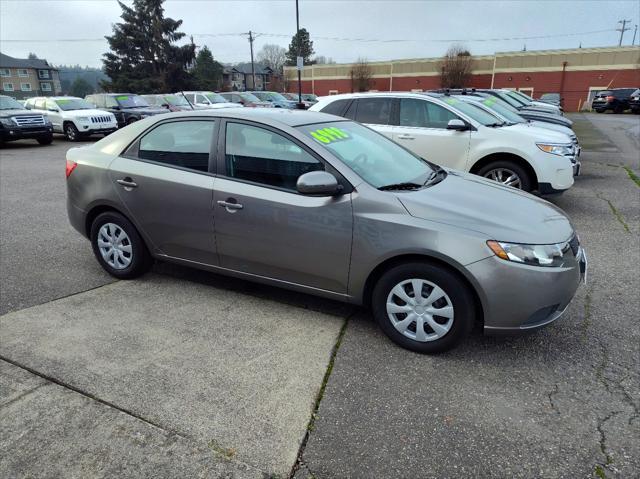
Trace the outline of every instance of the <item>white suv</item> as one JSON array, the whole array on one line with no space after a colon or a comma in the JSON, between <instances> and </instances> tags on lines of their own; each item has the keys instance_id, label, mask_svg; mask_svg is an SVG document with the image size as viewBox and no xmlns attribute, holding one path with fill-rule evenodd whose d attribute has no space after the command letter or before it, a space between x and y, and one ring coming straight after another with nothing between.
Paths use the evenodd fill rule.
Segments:
<instances>
[{"instance_id":1,"label":"white suv","mask_svg":"<svg viewBox=\"0 0 640 479\"><path fill-rule=\"evenodd\" d=\"M229 101L221 95L217 93L209 91L185 91L176 94L183 95L193 105L195 109L215 109L219 108L242 107L243 105Z\"/></svg>"},{"instance_id":2,"label":"white suv","mask_svg":"<svg viewBox=\"0 0 640 479\"><path fill-rule=\"evenodd\" d=\"M96 109L89 102L77 97L61 96L59 97L37 97L28 99L25 104L25 108L41 113L47 116L52 123L54 132L64 133L68 140L73 141L95 134L108 135L119 128L115 116L111 113Z\"/></svg>"},{"instance_id":3,"label":"white suv","mask_svg":"<svg viewBox=\"0 0 640 479\"><path fill-rule=\"evenodd\" d=\"M569 137L565 134L539 128L514 125L507 126L502 120L476 105L458 100L447 95L411 93L363 93L322 97L310 110L334 114L364 123L422 157L437 164L459 170L466 171L528 191L536 190L541 194L561 193L574 184L574 172L572 162L575 158L575 149Z\"/></svg>"}]
</instances>

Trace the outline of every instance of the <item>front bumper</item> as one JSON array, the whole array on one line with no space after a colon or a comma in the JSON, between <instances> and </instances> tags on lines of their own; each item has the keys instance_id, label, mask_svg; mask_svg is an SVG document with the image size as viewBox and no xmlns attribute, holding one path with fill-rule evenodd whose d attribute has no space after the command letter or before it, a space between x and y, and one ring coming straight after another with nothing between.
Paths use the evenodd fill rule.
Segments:
<instances>
[{"instance_id":1,"label":"front bumper","mask_svg":"<svg viewBox=\"0 0 640 479\"><path fill-rule=\"evenodd\" d=\"M586 281L587 263L585 251L581 247L579 253L563 268L548 268L532 266L506 261L494 256L477 262L466 267L475 278L482 289L479 293L481 297L484 314L484 334L512 334L535 330L554 322L565 312L581 282Z\"/></svg>"},{"instance_id":2,"label":"front bumper","mask_svg":"<svg viewBox=\"0 0 640 479\"><path fill-rule=\"evenodd\" d=\"M23 139L35 139L45 137L50 135L54 132L52 126L48 126L31 127L4 127L0 129L0 134L3 140L7 141Z\"/></svg>"},{"instance_id":3,"label":"front bumper","mask_svg":"<svg viewBox=\"0 0 640 479\"><path fill-rule=\"evenodd\" d=\"M118 125L114 121L114 123L102 125L88 124L79 124L79 132L84 135L103 134L108 134L112 133L118 129Z\"/></svg>"}]
</instances>

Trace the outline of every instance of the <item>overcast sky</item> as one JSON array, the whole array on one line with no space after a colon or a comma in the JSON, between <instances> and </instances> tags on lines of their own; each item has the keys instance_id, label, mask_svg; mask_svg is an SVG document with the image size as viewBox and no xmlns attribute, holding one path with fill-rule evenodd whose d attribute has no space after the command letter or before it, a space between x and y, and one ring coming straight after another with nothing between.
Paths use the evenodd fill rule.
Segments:
<instances>
[{"instance_id":1,"label":"overcast sky","mask_svg":"<svg viewBox=\"0 0 640 479\"><path fill-rule=\"evenodd\" d=\"M640 0L592 1L498 1L492 2L355 0L351 1L300 0L300 25L310 31L316 53L345 63L360 57L376 60L441 56L453 40L459 40L474 54L490 54L499 51L529 50L583 47L618 45L618 20L631 20L631 29L625 33L624 44L631 45L634 26L639 22ZM0 0L0 51L11 56L25 58L30 51L54 64L74 64L101 66L101 56L108 48L103 36L111 33L111 25L119 21L120 8L115 0ZM254 44L257 52L265 43L275 43L287 48L295 28L295 0L229 1L207 0L166 0L165 15L183 20L182 31L193 36L197 46L207 45L220 62L249 61L249 46L246 36L236 35L251 30L260 34ZM365 41L361 40L403 40L399 41ZM640 32L636 37L636 46L640 41Z\"/></svg>"}]
</instances>

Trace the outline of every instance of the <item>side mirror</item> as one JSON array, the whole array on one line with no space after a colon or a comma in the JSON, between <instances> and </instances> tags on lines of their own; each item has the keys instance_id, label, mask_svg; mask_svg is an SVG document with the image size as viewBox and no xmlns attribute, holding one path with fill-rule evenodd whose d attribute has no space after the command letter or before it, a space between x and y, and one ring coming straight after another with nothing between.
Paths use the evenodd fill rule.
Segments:
<instances>
[{"instance_id":1,"label":"side mirror","mask_svg":"<svg viewBox=\"0 0 640 479\"><path fill-rule=\"evenodd\" d=\"M463 121L459 119L453 119L448 122L447 127L448 130L463 131L468 130L468 128L467 124Z\"/></svg>"},{"instance_id":2,"label":"side mirror","mask_svg":"<svg viewBox=\"0 0 640 479\"><path fill-rule=\"evenodd\" d=\"M299 193L312 196L333 196L340 193L342 189L334 175L325 171L313 171L304 174L299 177L297 181L296 188Z\"/></svg>"},{"instance_id":3,"label":"side mirror","mask_svg":"<svg viewBox=\"0 0 640 479\"><path fill-rule=\"evenodd\" d=\"M120 110L121 109L120 106L113 106L112 109L116 110Z\"/></svg>"},{"instance_id":4,"label":"side mirror","mask_svg":"<svg viewBox=\"0 0 640 479\"><path fill-rule=\"evenodd\" d=\"M48 108L47 110L51 112L57 112L60 111L56 108Z\"/></svg>"}]
</instances>

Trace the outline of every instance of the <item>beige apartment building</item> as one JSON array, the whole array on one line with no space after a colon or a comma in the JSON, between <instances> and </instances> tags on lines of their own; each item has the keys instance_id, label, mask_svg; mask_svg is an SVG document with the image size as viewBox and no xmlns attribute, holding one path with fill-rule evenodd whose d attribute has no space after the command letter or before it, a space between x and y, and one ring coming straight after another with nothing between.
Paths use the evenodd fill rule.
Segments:
<instances>
[{"instance_id":1,"label":"beige apartment building","mask_svg":"<svg viewBox=\"0 0 640 479\"><path fill-rule=\"evenodd\" d=\"M0 94L7 95L17 99L23 99L36 96L49 96L60 95L62 91L59 77L58 70L52 66L44 59L19 59L0 53Z\"/></svg>"}]
</instances>

